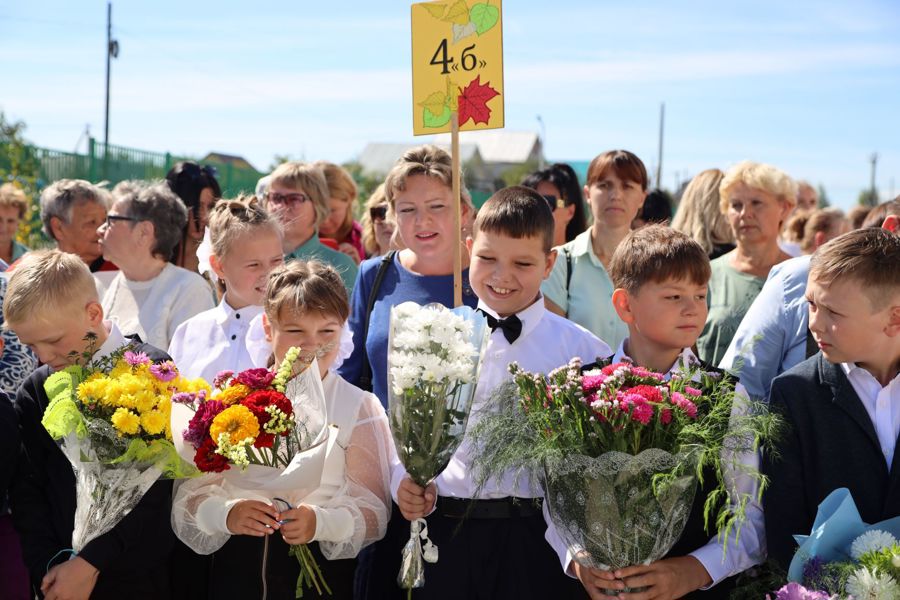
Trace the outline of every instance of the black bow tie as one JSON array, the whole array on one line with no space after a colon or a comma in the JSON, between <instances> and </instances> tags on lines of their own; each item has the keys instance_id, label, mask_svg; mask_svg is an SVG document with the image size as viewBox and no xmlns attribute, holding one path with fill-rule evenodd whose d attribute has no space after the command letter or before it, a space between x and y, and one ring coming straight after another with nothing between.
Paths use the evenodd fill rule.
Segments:
<instances>
[{"instance_id":1,"label":"black bow tie","mask_svg":"<svg viewBox=\"0 0 900 600\"><path fill-rule=\"evenodd\" d=\"M488 324L492 332L499 328L501 329L505 337L510 344L515 342L521 334L522 330L522 323L518 316L515 314L503 319L497 319L492 315L483 310L478 310L486 317Z\"/></svg>"}]
</instances>

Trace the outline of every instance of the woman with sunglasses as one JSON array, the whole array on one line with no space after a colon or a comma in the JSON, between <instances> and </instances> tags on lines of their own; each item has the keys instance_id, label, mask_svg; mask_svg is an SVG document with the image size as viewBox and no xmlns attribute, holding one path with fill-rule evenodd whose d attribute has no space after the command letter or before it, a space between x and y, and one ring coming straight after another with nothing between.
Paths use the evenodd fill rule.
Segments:
<instances>
[{"instance_id":1,"label":"woman with sunglasses","mask_svg":"<svg viewBox=\"0 0 900 600\"><path fill-rule=\"evenodd\" d=\"M176 265L195 272L198 270L197 249L202 242L211 210L222 194L220 186L216 179L216 168L206 165L201 167L198 163L190 161L177 162L167 175L166 180L170 188L183 202L188 210L187 223L183 229L180 241L170 261Z\"/></svg>"},{"instance_id":2,"label":"woman with sunglasses","mask_svg":"<svg viewBox=\"0 0 900 600\"><path fill-rule=\"evenodd\" d=\"M285 254L285 262L296 259L308 261L314 259L334 267L341 277L349 294L353 288L358 269L353 259L348 255L324 245L319 238L319 229L329 214L329 188L323 171L318 165L300 162L287 162L282 164L271 173L265 194L265 208L279 219L283 228L283 247Z\"/></svg>"},{"instance_id":3,"label":"woman with sunglasses","mask_svg":"<svg viewBox=\"0 0 900 600\"><path fill-rule=\"evenodd\" d=\"M393 249L398 249L402 248L402 242L394 235L395 223L387 218L388 205L384 190L384 184L380 184L374 191L366 202L365 209L361 222L362 232L362 242L367 258L382 256Z\"/></svg>"},{"instance_id":4,"label":"woman with sunglasses","mask_svg":"<svg viewBox=\"0 0 900 600\"><path fill-rule=\"evenodd\" d=\"M115 320L124 334L138 334L141 340L158 348L167 348L177 327L186 320L214 306L213 294L206 281L195 272L173 265L169 261L178 244L187 221L187 210L182 202L164 182L142 188L134 187L131 192L120 195L110 210L103 225L98 228L103 257L120 267L101 300L104 314Z\"/></svg>"},{"instance_id":5,"label":"woman with sunglasses","mask_svg":"<svg viewBox=\"0 0 900 600\"><path fill-rule=\"evenodd\" d=\"M571 166L563 163L556 163L545 169L537 171L525 177L522 181L522 185L533 189L547 198L554 216L555 225L554 246L559 246L571 241L587 228L586 212L582 199L582 195L577 176Z\"/></svg>"}]
</instances>

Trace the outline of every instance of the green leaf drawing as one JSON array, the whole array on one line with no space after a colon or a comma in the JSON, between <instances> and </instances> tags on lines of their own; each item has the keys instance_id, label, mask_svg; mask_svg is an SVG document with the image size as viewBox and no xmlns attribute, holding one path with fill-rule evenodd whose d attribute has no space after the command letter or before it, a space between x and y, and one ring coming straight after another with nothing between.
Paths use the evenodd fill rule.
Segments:
<instances>
[{"instance_id":1,"label":"green leaf drawing","mask_svg":"<svg viewBox=\"0 0 900 600\"><path fill-rule=\"evenodd\" d=\"M455 24L452 25L453 39L453 44L457 44L462 40L476 33L476 25L472 22L470 22L464 26Z\"/></svg>"},{"instance_id":2,"label":"green leaf drawing","mask_svg":"<svg viewBox=\"0 0 900 600\"><path fill-rule=\"evenodd\" d=\"M449 106L444 106L442 112L437 116L427 108L423 108L423 122L425 127L432 128L436 128L444 126L450 121L451 115L451 111Z\"/></svg>"},{"instance_id":3,"label":"green leaf drawing","mask_svg":"<svg viewBox=\"0 0 900 600\"><path fill-rule=\"evenodd\" d=\"M418 104L428 110L433 115L441 115L445 106L449 105L447 93L439 91L431 94L422 102Z\"/></svg>"},{"instance_id":4,"label":"green leaf drawing","mask_svg":"<svg viewBox=\"0 0 900 600\"><path fill-rule=\"evenodd\" d=\"M447 4L444 4L428 2L426 3L422 3L422 6L435 18L440 20L443 16L447 7Z\"/></svg>"},{"instance_id":5,"label":"green leaf drawing","mask_svg":"<svg viewBox=\"0 0 900 600\"><path fill-rule=\"evenodd\" d=\"M454 23L464 27L469 21L469 9L466 0L456 0L458 1L451 5L441 20Z\"/></svg>"},{"instance_id":6,"label":"green leaf drawing","mask_svg":"<svg viewBox=\"0 0 900 600\"><path fill-rule=\"evenodd\" d=\"M482 35L496 25L499 20L500 12L498 8L494 6L482 3L479 3L472 6L470 13L471 22L475 24L478 35Z\"/></svg>"}]
</instances>

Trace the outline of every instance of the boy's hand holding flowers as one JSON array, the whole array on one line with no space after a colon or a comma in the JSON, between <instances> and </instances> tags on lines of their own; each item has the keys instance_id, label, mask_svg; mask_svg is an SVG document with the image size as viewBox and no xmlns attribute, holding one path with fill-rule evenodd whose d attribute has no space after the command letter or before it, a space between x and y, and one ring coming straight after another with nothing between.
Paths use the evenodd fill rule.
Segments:
<instances>
[{"instance_id":1,"label":"boy's hand holding flowers","mask_svg":"<svg viewBox=\"0 0 900 600\"><path fill-rule=\"evenodd\" d=\"M680 556L653 562L648 565L637 565L610 571L581 566L577 561L572 561L572 569L585 588L592 600L674 600L712 583L710 576L699 560L691 556ZM630 592L624 590L641 590Z\"/></svg>"},{"instance_id":2,"label":"boy's hand holding flowers","mask_svg":"<svg viewBox=\"0 0 900 600\"><path fill-rule=\"evenodd\" d=\"M398 505L404 518L410 521L425 517L433 511L435 506L437 495L436 487L434 483L430 483L424 488L413 482L407 474L401 482L397 493Z\"/></svg>"},{"instance_id":3,"label":"boy's hand holding flowers","mask_svg":"<svg viewBox=\"0 0 900 600\"><path fill-rule=\"evenodd\" d=\"M52 568L43 579L41 585L41 590L46 600L88 600L93 590L100 572L92 565L80 557L75 557L73 559L57 565Z\"/></svg>"}]
</instances>

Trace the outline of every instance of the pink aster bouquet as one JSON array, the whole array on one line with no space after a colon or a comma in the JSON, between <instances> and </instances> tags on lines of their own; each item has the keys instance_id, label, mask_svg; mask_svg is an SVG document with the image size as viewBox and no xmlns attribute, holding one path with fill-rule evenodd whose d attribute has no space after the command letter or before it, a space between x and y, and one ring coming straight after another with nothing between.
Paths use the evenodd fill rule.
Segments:
<instances>
[{"instance_id":1,"label":"pink aster bouquet","mask_svg":"<svg viewBox=\"0 0 900 600\"><path fill-rule=\"evenodd\" d=\"M178 393L173 396L172 426L176 433L176 443L182 455L190 458L202 473L221 473L229 487L270 495L271 499L295 508L307 496L320 487L329 438L322 385L316 360L309 364L301 360L303 371L294 377L294 368L300 354L299 348L291 348L277 371L264 368L254 368L236 374L229 371L221 372L214 380L213 387L192 392ZM310 550L305 544L290 547L302 567L297 586L297 596L301 597L304 589L315 587L319 593L330 591ZM209 538L190 544L195 550L210 553L218 549L225 540ZM194 516L180 515L184 519L203 520Z\"/></svg>"},{"instance_id":2,"label":"pink aster bouquet","mask_svg":"<svg viewBox=\"0 0 900 600\"><path fill-rule=\"evenodd\" d=\"M551 519L577 562L586 566L611 570L651 562L665 556L679 538L690 516L698 481L712 488L706 497L703 513L726 536L742 523L747 503L755 499L753 493L743 493L727 483L727 472L748 475L761 495L763 476L740 460L767 439L775 426L774 418L735 394L735 381L718 371L703 371L696 365L668 377L625 362L583 369L579 358L547 374L525 372L515 364L509 366L514 381L499 392L495 402L499 412L481 420L471 434L480 452L475 465L478 483L511 469L532 476L543 488Z\"/></svg>"},{"instance_id":3,"label":"pink aster bouquet","mask_svg":"<svg viewBox=\"0 0 900 600\"><path fill-rule=\"evenodd\" d=\"M53 439L57 440L76 473L76 512L72 546L76 553L92 540L109 531L129 513L158 479L186 477L196 472L192 465L179 457L173 445L170 427L170 398L173 393L195 390L205 385L201 380L188 380L180 376L172 361L153 363L147 356L126 345L104 358L93 360L96 336L88 336L89 346L80 363L51 374L44 385L49 401L41 423Z\"/></svg>"}]
</instances>

